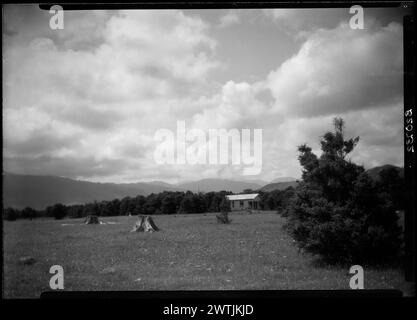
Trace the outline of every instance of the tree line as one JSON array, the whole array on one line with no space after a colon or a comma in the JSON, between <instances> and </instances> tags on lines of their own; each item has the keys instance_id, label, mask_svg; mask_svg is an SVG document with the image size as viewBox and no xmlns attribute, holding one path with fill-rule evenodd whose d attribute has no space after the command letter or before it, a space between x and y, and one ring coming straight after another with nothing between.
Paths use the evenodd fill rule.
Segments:
<instances>
[{"instance_id":1,"label":"tree line","mask_svg":"<svg viewBox=\"0 0 417 320\"><path fill-rule=\"evenodd\" d=\"M85 204L66 205L59 203L49 206L43 210L36 210L30 207L27 207L21 210L9 207L3 210L3 216L5 220L32 219L40 217L52 217L56 219L61 219L65 217L74 218L81 218L90 215L104 216L147 215L161 214L219 212L221 211L221 202L232 192L228 191L198 193L194 193L190 191L182 192L165 191L157 194L153 193L147 196L139 195L135 197L126 197L109 201L97 201ZM284 190L276 190L269 192L258 191L247 189L241 193L259 193L260 197L260 209L265 210L282 210L287 207L294 193L294 187L289 187Z\"/></svg>"}]
</instances>

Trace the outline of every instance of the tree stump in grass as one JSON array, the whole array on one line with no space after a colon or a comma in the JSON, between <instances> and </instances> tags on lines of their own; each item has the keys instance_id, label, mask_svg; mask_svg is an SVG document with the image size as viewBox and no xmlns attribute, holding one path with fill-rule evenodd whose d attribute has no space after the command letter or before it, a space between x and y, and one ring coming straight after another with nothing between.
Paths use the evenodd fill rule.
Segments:
<instances>
[{"instance_id":1,"label":"tree stump in grass","mask_svg":"<svg viewBox=\"0 0 417 320\"><path fill-rule=\"evenodd\" d=\"M224 198L220 204L220 207L221 213L217 215L216 214L217 222L221 223L226 224L230 223L231 221L228 216L228 214L231 210L230 205L230 201L226 198Z\"/></svg>"},{"instance_id":2,"label":"tree stump in grass","mask_svg":"<svg viewBox=\"0 0 417 320\"><path fill-rule=\"evenodd\" d=\"M221 223L226 224L230 223L231 221L228 216L228 212L221 212L220 214L216 215L217 221L217 222Z\"/></svg>"},{"instance_id":3,"label":"tree stump in grass","mask_svg":"<svg viewBox=\"0 0 417 320\"><path fill-rule=\"evenodd\" d=\"M152 232L159 231L159 229L155 224L153 220L150 216L138 216L138 219L135 224L131 232Z\"/></svg>"},{"instance_id":4,"label":"tree stump in grass","mask_svg":"<svg viewBox=\"0 0 417 320\"><path fill-rule=\"evenodd\" d=\"M100 222L97 216L93 215L88 215L85 220L85 224L100 224Z\"/></svg>"}]
</instances>

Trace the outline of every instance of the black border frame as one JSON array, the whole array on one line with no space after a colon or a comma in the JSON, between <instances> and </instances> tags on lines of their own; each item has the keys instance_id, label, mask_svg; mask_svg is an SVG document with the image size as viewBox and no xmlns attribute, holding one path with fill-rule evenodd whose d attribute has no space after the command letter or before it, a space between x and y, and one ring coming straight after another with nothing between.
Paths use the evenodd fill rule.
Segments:
<instances>
[{"instance_id":1,"label":"black border frame","mask_svg":"<svg viewBox=\"0 0 417 320\"><path fill-rule=\"evenodd\" d=\"M403 47L404 55L404 112L409 109L413 109L412 120L416 124L415 96L416 46L415 38L416 34L415 11L414 1L337 1L333 2L325 1L308 1L298 2L282 1L257 2L251 1L227 1L223 2L209 1L204 2L198 1L142 1L135 3L124 1L117 3L91 3L79 2L43 3L39 5L41 9L48 10L54 3L62 6L64 10L125 9L242 9L279 8L347 8L357 3L364 7L381 8L409 6L413 6L413 15L403 17L404 37ZM132 299L142 298L148 301L156 299L160 301L168 300L181 301L192 299L200 299L217 301L227 299L238 299L240 303L251 301L255 299L265 299L273 305L277 298L349 298L397 298L403 295L398 290L319 290L303 291L299 290L279 291L271 290L269 291L178 291L108 292L46 292L41 295L42 299L93 299L102 298L119 299L123 298ZM404 172L408 194L405 215L405 263L406 281L415 281L416 257L415 258L416 226L415 212L416 204L415 171L415 153L406 152L405 143L407 122L404 115ZM11 1L7 4L20 3ZM416 282L413 286L416 290Z\"/></svg>"}]
</instances>

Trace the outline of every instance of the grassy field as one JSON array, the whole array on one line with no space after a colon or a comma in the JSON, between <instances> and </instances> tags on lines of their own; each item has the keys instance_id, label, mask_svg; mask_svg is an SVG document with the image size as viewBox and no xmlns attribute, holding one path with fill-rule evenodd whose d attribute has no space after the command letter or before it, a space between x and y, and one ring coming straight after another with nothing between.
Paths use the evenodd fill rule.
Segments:
<instances>
[{"instance_id":1,"label":"grassy field","mask_svg":"<svg viewBox=\"0 0 417 320\"><path fill-rule=\"evenodd\" d=\"M41 292L49 290L49 268L56 263L64 268L65 290L219 290L314 289L349 289L349 276L347 268L326 266L318 266L311 257L298 251L292 240L282 229L284 219L271 211L252 215L235 213L230 214L233 223L226 225L217 224L214 214L154 216L154 221L161 230L155 233L129 233L137 217L110 217L102 219L109 224L95 225L83 225L81 219L17 221L11 222L5 221L3 225L4 251L3 296L7 298L28 297L38 298ZM365 268L365 289L393 288L402 290L406 295L410 294L411 285L404 281L402 270ZM25 256L36 258L36 263L32 265L21 265L18 259Z\"/></svg>"}]
</instances>

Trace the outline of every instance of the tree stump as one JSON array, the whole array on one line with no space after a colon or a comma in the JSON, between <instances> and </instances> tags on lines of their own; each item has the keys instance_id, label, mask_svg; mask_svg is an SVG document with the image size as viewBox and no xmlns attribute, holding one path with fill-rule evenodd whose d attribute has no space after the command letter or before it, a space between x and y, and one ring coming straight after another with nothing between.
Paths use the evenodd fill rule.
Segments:
<instances>
[{"instance_id":1,"label":"tree stump","mask_svg":"<svg viewBox=\"0 0 417 320\"><path fill-rule=\"evenodd\" d=\"M131 232L152 232L159 231L159 229L155 224L153 220L150 216L138 216L138 219L135 224Z\"/></svg>"},{"instance_id":2,"label":"tree stump","mask_svg":"<svg viewBox=\"0 0 417 320\"><path fill-rule=\"evenodd\" d=\"M85 220L85 224L100 224L100 222L97 216L93 215L88 215Z\"/></svg>"},{"instance_id":3,"label":"tree stump","mask_svg":"<svg viewBox=\"0 0 417 320\"><path fill-rule=\"evenodd\" d=\"M231 221L228 216L228 212L221 212L220 214L216 215L217 221L217 222L221 223L226 224L230 223Z\"/></svg>"},{"instance_id":4,"label":"tree stump","mask_svg":"<svg viewBox=\"0 0 417 320\"><path fill-rule=\"evenodd\" d=\"M230 202L226 197L221 201L220 205L220 209L221 213L218 215L216 215L217 221L217 222L221 223L226 224L230 223L231 221L228 216L228 214L231 210L230 206Z\"/></svg>"}]
</instances>

